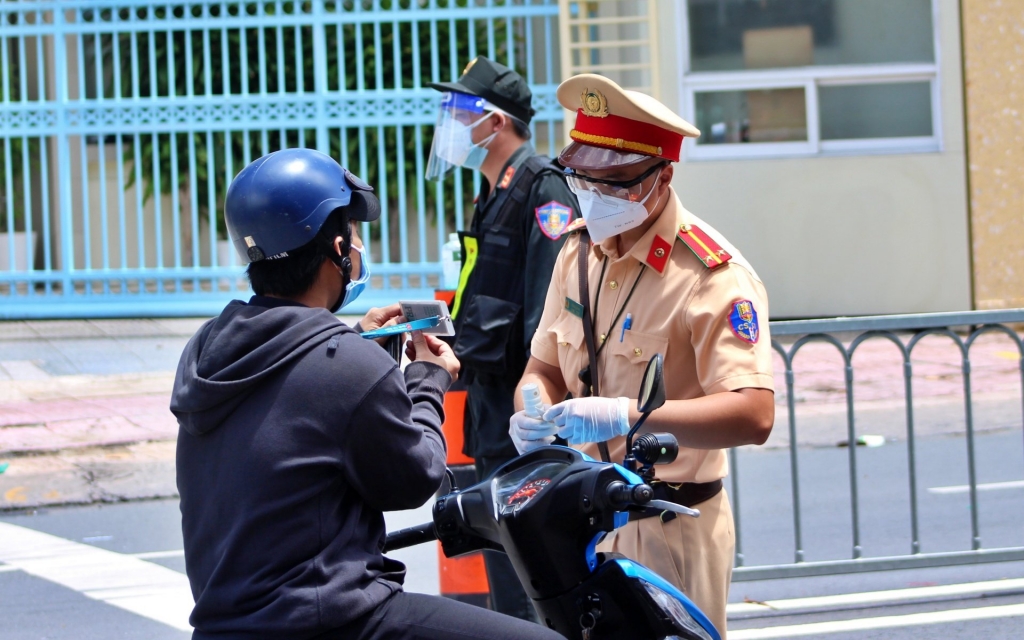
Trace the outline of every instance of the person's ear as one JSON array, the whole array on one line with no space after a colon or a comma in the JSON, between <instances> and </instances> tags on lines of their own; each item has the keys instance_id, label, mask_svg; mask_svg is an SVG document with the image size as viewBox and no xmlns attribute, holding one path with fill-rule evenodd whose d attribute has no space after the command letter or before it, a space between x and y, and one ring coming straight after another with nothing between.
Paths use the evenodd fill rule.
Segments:
<instances>
[{"instance_id":1,"label":"person's ear","mask_svg":"<svg viewBox=\"0 0 1024 640\"><path fill-rule=\"evenodd\" d=\"M666 189L670 186L674 175L674 165L671 163L666 163L662 169L659 176L659 187Z\"/></svg>"},{"instance_id":2,"label":"person's ear","mask_svg":"<svg viewBox=\"0 0 1024 640\"><path fill-rule=\"evenodd\" d=\"M350 279L352 268L352 263L349 255L345 252L346 244L344 237L337 235L332 246L339 257L337 260L333 260L340 269L345 280Z\"/></svg>"},{"instance_id":3,"label":"person's ear","mask_svg":"<svg viewBox=\"0 0 1024 640\"><path fill-rule=\"evenodd\" d=\"M495 111L493 112L495 117L493 118L494 122L492 126L492 133L496 133L500 131L505 128L508 123L508 117L503 113Z\"/></svg>"}]
</instances>

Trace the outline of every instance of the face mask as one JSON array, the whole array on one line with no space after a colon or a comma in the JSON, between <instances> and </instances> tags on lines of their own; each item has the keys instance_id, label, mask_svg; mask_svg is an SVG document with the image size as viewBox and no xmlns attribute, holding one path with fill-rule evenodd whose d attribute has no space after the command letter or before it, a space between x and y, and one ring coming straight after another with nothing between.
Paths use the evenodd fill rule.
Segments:
<instances>
[{"instance_id":1,"label":"face mask","mask_svg":"<svg viewBox=\"0 0 1024 640\"><path fill-rule=\"evenodd\" d=\"M652 193L653 189L642 200L633 202L600 194L595 190L588 189L584 191L575 191L588 232L592 240L597 243L641 225L650 213L644 205ZM654 206L660 202L660 195Z\"/></svg>"},{"instance_id":2,"label":"face mask","mask_svg":"<svg viewBox=\"0 0 1024 640\"><path fill-rule=\"evenodd\" d=\"M436 147L435 152L442 159L454 165L475 170L479 170L487 156L488 150L486 146L496 137L497 131L478 144L472 143L472 130L489 118L489 114L472 125L468 126L452 118L445 119L439 126L435 133Z\"/></svg>"},{"instance_id":3,"label":"face mask","mask_svg":"<svg viewBox=\"0 0 1024 640\"><path fill-rule=\"evenodd\" d=\"M351 249L357 251L360 255L360 274L355 280L351 280L346 286L343 294L336 302L331 311L333 313L353 302L364 290L370 278L370 271L365 254L362 249L353 245Z\"/></svg>"}]
</instances>

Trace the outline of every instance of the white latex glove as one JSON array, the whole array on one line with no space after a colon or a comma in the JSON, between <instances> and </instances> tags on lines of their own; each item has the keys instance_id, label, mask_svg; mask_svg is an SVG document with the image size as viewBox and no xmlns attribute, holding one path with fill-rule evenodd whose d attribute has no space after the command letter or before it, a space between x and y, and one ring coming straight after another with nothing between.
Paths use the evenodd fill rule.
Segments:
<instances>
[{"instance_id":1,"label":"white latex glove","mask_svg":"<svg viewBox=\"0 0 1024 640\"><path fill-rule=\"evenodd\" d=\"M522 454L542 446L552 444L558 427L551 422L527 416L523 410L511 415L509 434L518 452Z\"/></svg>"},{"instance_id":2,"label":"white latex glove","mask_svg":"<svg viewBox=\"0 0 1024 640\"><path fill-rule=\"evenodd\" d=\"M629 399L624 397L615 398L593 397L569 399L553 406L543 414L544 420L553 421L558 427L558 436L575 445L590 442L603 442L618 436L624 436L629 430L628 413Z\"/></svg>"}]
</instances>

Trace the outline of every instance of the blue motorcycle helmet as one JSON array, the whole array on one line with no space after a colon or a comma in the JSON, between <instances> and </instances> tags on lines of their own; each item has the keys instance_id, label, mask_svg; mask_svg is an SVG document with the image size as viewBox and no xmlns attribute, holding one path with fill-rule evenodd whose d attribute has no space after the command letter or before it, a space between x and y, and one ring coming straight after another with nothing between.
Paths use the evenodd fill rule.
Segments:
<instances>
[{"instance_id":1,"label":"blue motorcycle helmet","mask_svg":"<svg viewBox=\"0 0 1024 640\"><path fill-rule=\"evenodd\" d=\"M239 172L229 186L224 205L226 224L229 236L243 262L250 263L282 257L312 241L328 217L340 208L347 220L371 222L379 219L381 208L372 188L329 156L313 149L293 148L276 151L256 159ZM346 256L340 260L346 280L350 278L351 262Z\"/></svg>"}]
</instances>

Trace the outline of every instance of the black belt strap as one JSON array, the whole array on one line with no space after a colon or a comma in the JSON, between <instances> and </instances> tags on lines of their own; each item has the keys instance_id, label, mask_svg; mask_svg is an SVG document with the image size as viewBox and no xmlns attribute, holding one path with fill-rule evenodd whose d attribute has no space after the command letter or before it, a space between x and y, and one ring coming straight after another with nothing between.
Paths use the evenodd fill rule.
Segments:
<instances>
[{"instance_id":1,"label":"black belt strap","mask_svg":"<svg viewBox=\"0 0 1024 640\"><path fill-rule=\"evenodd\" d=\"M579 234L578 259L578 271L580 302L583 307L583 313L582 320L585 340L588 352L588 364L586 369L590 374L583 379L584 396L599 396L599 379L597 361L597 354L590 300L588 273L588 260L590 248L590 237L585 229ZM599 442L598 446L603 462L610 462L610 453L606 442Z\"/></svg>"},{"instance_id":2,"label":"black belt strap","mask_svg":"<svg viewBox=\"0 0 1024 640\"><path fill-rule=\"evenodd\" d=\"M691 483L673 484L657 481L651 483L654 494L654 499L666 501L692 508L716 496L723 489L723 483L721 479L705 483ZM670 511L664 511L654 508L649 508L642 511L629 511L629 521L644 519L651 517L660 517L663 522L667 522L675 518L677 514Z\"/></svg>"}]
</instances>

